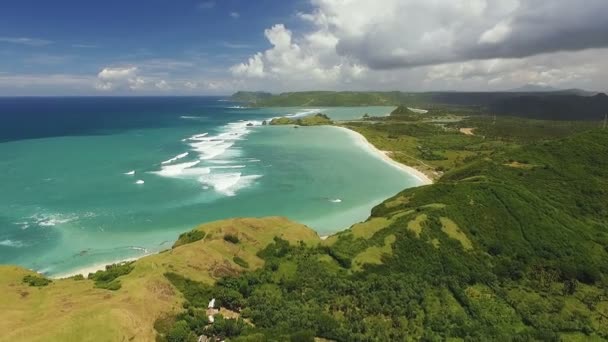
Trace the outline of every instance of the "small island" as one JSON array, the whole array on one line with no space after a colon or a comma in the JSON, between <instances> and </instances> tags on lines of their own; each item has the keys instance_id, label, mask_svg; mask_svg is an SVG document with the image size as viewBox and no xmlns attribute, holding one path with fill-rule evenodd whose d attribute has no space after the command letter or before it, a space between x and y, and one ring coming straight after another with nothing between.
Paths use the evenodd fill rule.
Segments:
<instances>
[{"instance_id":1,"label":"small island","mask_svg":"<svg viewBox=\"0 0 608 342\"><path fill-rule=\"evenodd\" d=\"M309 126L313 126L330 125L334 122L326 115L321 113L317 113L317 114L304 117L300 118L293 118L285 117L275 118L270 121L268 125L286 125Z\"/></svg>"}]
</instances>

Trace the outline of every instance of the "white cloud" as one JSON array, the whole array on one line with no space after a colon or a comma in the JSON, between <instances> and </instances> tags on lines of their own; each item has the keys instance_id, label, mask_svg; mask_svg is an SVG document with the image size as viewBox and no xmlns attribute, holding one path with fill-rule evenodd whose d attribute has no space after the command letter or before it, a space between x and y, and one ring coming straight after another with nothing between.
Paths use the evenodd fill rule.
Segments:
<instances>
[{"instance_id":1,"label":"white cloud","mask_svg":"<svg viewBox=\"0 0 608 342\"><path fill-rule=\"evenodd\" d=\"M129 66L127 67L107 67L98 73L97 77L98 81L95 87L99 90L107 91L112 90L123 90L127 89L132 90L140 90L146 87L146 82L142 77L138 76L138 68L134 66Z\"/></svg>"},{"instance_id":2,"label":"white cloud","mask_svg":"<svg viewBox=\"0 0 608 342\"><path fill-rule=\"evenodd\" d=\"M235 76L256 77L261 78L265 76L264 67L264 63L262 59L262 53L258 53L253 56L249 58L247 62L241 63L233 66L229 69Z\"/></svg>"},{"instance_id":3,"label":"white cloud","mask_svg":"<svg viewBox=\"0 0 608 342\"><path fill-rule=\"evenodd\" d=\"M280 23L264 31L271 48L250 55L246 61L233 65L230 72L252 89L300 90L305 89L389 89L416 90L443 89L480 90L503 89L527 83L544 83L567 87L606 88L599 74L608 68L604 46L608 47L608 22L600 18L608 7L606 0L589 0L584 6L565 0L555 0L551 2L531 2L519 0L384 0L380 3L366 0L311 0L313 11L297 14L298 18L308 25L307 29L293 32Z\"/></svg>"},{"instance_id":4,"label":"white cloud","mask_svg":"<svg viewBox=\"0 0 608 342\"><path fill-rule=\"evenodd\" d=\"M23 45L35 47L45 46L48 45L53 44L53 41L42 39L22 37L0 37L0 43L7 43Z\"/></svg>"},{"instance_id":5,"label":"white cloud","mask_svg":"<svg viewBox=\"0 0 608 342\"><path fill-rule=\"evenodd\" d=\"M230 12L229 15L231 18L236 19L240 18L240 14L237 12Z\"/></svg>"},{"instance_id":6,"label":"white cloud","mask_svg":"<svg viewBox=\"0 0 608 342\"><path fill-rule=\"evenodd\" d=\"M332 35L322 31L314 32L304 37L297 42L293 38L293 33L282 24L278 24L265 30L265 36L273 47L263 52L259 52L250 57L246 62L234 65L230 69L234 76L248 78L268 78L280 82L284 81L294 86L293 82L304 84L314 81L323 84L331 84L337 82L347 82L364 74L367 68L352 62L349 58L338 56L335 51L336 39Z\"/></svg>"}]
</instances>

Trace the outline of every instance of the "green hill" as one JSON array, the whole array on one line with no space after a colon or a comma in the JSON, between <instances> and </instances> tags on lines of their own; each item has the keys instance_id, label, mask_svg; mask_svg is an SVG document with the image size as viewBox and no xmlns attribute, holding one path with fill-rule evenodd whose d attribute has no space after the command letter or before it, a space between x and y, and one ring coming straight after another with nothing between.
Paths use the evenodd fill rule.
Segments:
<instances>
[{"instance_id":1,"label":"green hill","mask_svg":"<svg viewBox=\"0 0 608 342\"><path fill-rule=\"evenodd\" d=\"M345 92L323 91L310 91L306 92L291 92L268 96L266 93L261 94L253 92L238 92L233 95L231 99L238 102L245 102L253 106L262 107L267 107L312 106L386 106L395 105L403 103L419 103L424 102L427 96L423 94L409 93L405 93L396 91L392 92Z\"/></svg>"},{"instance_id":2,"label":"green hill","mask_svg":"<svg viewBox=\"0 0 608 342\"><path fill-rule=\"evenodd\" d=\"M310 126L329 125L333 123L329 117L324 114L319 113L314 115L309 115L302 118L291 118L287 117L275 118L270 121L268 125L287 125Z\"/></svg>"}]
</instances>

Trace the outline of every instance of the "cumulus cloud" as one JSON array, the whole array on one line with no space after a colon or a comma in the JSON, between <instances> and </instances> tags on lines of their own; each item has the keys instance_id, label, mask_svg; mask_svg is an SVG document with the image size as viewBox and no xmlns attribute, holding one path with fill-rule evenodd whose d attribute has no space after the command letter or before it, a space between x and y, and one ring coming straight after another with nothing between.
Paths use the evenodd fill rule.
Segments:
<instances>
[{"instance_id":1,"label":"cumulus cloud","mask_svg":"<svg viewBox=\"0 0 608 342\"><path fill-rule=\"evenodd\" d=\"M259 52L250 57L247 61L233 66L230 69L233 75L239 77L262 78L269 78L277 81L300 82L313 81L323 83L332 83L342 80L357 78L365 72L365 68L353 62L347 57L338 56L335 51L337 40L326 32L318 31L306 36L298 42L293 39L293 33L282 24L278 24L265 30L265 37L273 47L263 52Z\"/></svg>"},{"instance_id":2,"label":"cumulus cloud","mask_svg":"<svg viewBox=\"0 0 608 342\"><path fill-rule=\"evenodd\" d=\"M320 27L329 27L329 31L338 39L337 50L339 54L353 56L363 63L375 69L385 69L426 65L479 59L525 57L543 53L591 48L608 47L608 20L602 18L608 9L608 3L604 0L587 0L584 5L566 0L540 1L496 0L431 0L423 2L412 0L384 0L380 6L365 0L340 1L334 0L315 0L318 9L306 16Z\"/></svg>"},{"instance_id":3,"label":"cumulus cloud","mask_svg":"<svg viewBox=\"0 0 608 342\"><path fill-rule=\"evenodd\" d=\"M446 89L459 86L485 89L517 86L516 82L529 83L548 83L596 87L601 81L599 74L608 67L608 61L602 58L608 50L608 21L603 18L608 9L608 2L604 0L589 0L582 4L566 0L541 1L503 0L385 0L380 4L366 0L311 0L314 9L306 13L298 13L298 18L309 25L307 29L294 33L282 24L276 24L264 32L271 48L252 55L245 61L229 68L233 75L257 86L271 80L275 88L288 85L289 89L304 88L389 88L421 90L426 87Z\"/></svg>"},{"instance_id":4,"label":"cumulus cloud","mask_svg":"<svg viewBox=\"0 0 608 342\"><path fill-rule=\"evenodd\" d=\"M145 82L142 78L137 76L137 67L133 66L128 67L107 67L101 70L97 75L98 81L96 88L100 90L112 90L124 88L134 90L142 88Z\"/></svg>"}]
</instances>

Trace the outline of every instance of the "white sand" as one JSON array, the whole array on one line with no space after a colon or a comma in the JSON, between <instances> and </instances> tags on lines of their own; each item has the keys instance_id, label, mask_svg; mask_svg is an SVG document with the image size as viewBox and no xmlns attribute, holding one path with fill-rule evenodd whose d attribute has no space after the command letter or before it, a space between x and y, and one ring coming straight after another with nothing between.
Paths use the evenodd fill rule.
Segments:
<instances>
[{"instance_id":1,"label":"white sand","mask_svg":"<svg viewBox=\"0 0 608 342\"><path fill-rule=\"evenodd\" d=\"M75 270L53 276L49 278L56 279L67 278L75 275L82 274L86 278L89 273L94 273L100 270L105 270L106 266L112 264L134 261L138 259L146 256L151 254L146 254L139 257L133 258L123 259L95 264Z\"/></svg>"},{"instance_id":2,"label":"white sand","mask_svg":"<svg viewBox=\"0 0 608 342\"><path fill-rule=\"evenodd\" d=\"M385 151L381 151L368 141L364 136L357 132L343 127L332 126L346 132L352 136L355 140L358 143L364 148L388 164L401 170L409 175L413 176L421 182L421 185L426 185L434 183L429 177L422 172L414 168L400 163L396 161L389 157Z\"/></svg>"}]
</instances>

